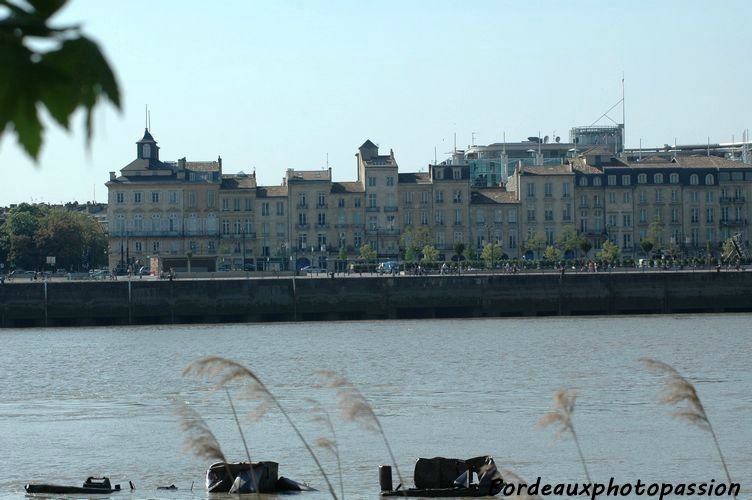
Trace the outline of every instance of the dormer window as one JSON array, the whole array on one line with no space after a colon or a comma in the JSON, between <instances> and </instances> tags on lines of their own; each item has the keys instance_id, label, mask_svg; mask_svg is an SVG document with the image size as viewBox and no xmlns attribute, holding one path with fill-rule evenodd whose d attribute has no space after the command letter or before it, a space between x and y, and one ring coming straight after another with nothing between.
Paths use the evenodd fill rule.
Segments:
<instances>
[{"instance_id":1,"label":"dormer window","mask_svg":"<svg viewBox=\"0 0 752 500\"><path fill-rule=\"evenodd\" d=\"M150 144L143 144L143 150L142 148L143 154L143 158L150 158L151 156L151 148Z\"/></svg>"}]
</instances>

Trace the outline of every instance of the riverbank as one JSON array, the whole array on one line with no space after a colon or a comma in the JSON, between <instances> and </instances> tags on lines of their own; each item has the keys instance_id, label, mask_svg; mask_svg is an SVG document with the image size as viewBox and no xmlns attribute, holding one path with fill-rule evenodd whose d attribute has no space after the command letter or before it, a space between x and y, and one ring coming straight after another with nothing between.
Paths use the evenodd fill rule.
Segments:
<instances>
[{"instance_id":1,"label":"riverbank","mask_svg":"<svg viewBox=\"0 0 752 500\"><path fill-rule=\"evenodd\" d=\"M0 326L11 327L292 321L489 317L745 312L752 312L752 272L716 271L680 272L622 273L540 274L326 277L248 279L130 280L87 282L31 282L0 286Z\"/></svg>"}]
</instances>

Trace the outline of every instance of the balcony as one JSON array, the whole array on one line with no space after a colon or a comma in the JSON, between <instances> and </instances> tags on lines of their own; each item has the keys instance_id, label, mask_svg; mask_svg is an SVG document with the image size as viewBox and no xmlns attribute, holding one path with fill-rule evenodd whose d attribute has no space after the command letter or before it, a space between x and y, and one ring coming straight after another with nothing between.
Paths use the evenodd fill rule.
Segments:
<instances>
[{"instance_id":1,"label":"balcony","mask_svg":"<svg viewBox=\"0 0 752 500\"><path fill-rule=\"evenodd\" d=\"M589 208L589 204L586 202L582 202L579 204L579 208L581 209L585 209Z\"/></svg>"},{"instance_id":2,"label":"balcony","mask_svg":"<svg viewBox=\"0 0 752 500\"><path fill-rule=\"evenodd\" d=\"M398 207L396 206L385 206L384 208L384 212L396 212L398 211Z\"/></svg>"},{"instance_id":3,"label":"balcony","mask_svg":"<svg viewBox=\"0 0 752 500\"><path fill-rule=\"evenodd\" d=\"M327 229L329 228L329 224L325 223L317 223L316 226L317 229Z\"/></svg>"},{"instance_id":4,"label":"balcony","mask_svg":"<svg viewBox=\"0 0 752 500\"><path fill-rule=\"evenodd\" d=\"M299 203L298 205L297 203L297 208L300 209L308 209L308 207L307 203Z\"/></svg>"},{"instance_id":5,"label":"balcony","mask_svg":"<svg viewBox=\"0 0 752 500\"><path fill-rule=\"evenodd\" d=\"M733 203L736 204L742 204L746 203L746 197L742 196L741 196L733 198Z\"/></svg>"},{"instance_id":6,"label":"balcony","mask_svg":"<svg viewBox=\"0 0 752 500\"><path fill-rule=\"evenodd\" d=\"M300 223L295 225L298 230L304 230L309 228L309 224L305 223Z\"/></svg>"},{"instance_id":7,"label":"balcony","mask_svg":"<svg viewBox=\"0 0 752 500\"><path fill-rule=\"evenodd\" d=\"M344 223L336 223L335 222L334 227L339 229L343 229L348 227L348 224Z\"/></svg>"},{"instance_id":8,"label":"balcony","mask_svg":"<svg viewBox=\"0 0 752 500\"><path fill-rule=\"evenodd\" d=\"M328 208L328 204L324 203L318 203L316 206L317 209L326 209Z\"/></svg>"},{"instance_id":9,"label":"balcony","mask_svg":"<svg viewBox=\"0 0 752 500\"><path fill-rule=\"evenodd\" d=\"M725 196L721 196L720 198L719 196L719 203L722 205L727 205L733 203L734 198Z\"/></svg>"},{"instance_id":10,"label":"balcony","mask_svg":"<svg viewBox=\"0 0 752 500\"><path fill-rule=\"evenodd\" d=\"M720 223L721 227L742 227L747 226L747 220L745 219L742 219L738 220L721 220Z\"/></svg>"},{"instance_id":11,"label":"balcony","mask_svg":"<svg viewBox=\"0 0 752 500\"><path fill-rule=\"evenodd\" d=\"M370 207L366 207L366 212L380 212L380 207L372 206Z\"/></svg>"}]
</instances>

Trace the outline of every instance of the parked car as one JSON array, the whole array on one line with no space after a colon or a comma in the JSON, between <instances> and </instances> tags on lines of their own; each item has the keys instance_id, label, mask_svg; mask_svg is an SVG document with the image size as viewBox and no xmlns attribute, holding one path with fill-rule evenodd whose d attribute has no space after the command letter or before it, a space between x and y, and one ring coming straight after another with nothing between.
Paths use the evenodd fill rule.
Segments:
<instances>
[{"instance_id":1,"label":"parked car","mask_svg":"<svg viewBox=\"0 0 752 500\"><path fill-rule=\"evenodd\" d=\"M386 261L388 262L383 262L378 265L377 270L378 274L388 274L397 273L399 270L399 263L396 261Z\"/></svg>"},{"instance_id":2,"label":"parked car","mask_svg":"<svg viewBox=\"0 0 752 500\"><path fill-rule=\"evenodd\" d=\"M150 266L142 266L139 270L139 275L143 276L147 275L147 276L151 274Z\"/></svg>"},{"instance_id":3,"label":"parked car","mask_svg":"<svg viewBox=\"0 0 752 500\"><path fill-rule=\"evenodd\" d=\"M318 274L323 272L322 268L311 266L307 266L302 268L301 267L301 272L305 273L306 274Z\"/></svg>"},{"instance_id":4,"label":"parked car","mask_svg":"<svg viewBox=\"0 0 752 500\"><path fill-rule=\"evenodd\" d=\"M110 273L108 272L110 271L103 269L99 269L101 270L94 270L90 272L90 278L92 279L99 280L103 280L108 278Z\"/></svg>"}]
</instances>

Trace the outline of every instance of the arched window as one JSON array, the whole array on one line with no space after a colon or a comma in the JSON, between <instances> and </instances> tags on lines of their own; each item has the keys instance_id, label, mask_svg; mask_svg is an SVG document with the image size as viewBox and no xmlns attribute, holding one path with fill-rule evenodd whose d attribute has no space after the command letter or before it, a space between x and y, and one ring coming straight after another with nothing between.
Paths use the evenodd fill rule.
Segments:
<instances>
[{"instance_id":1,"label":"arched window","mask_svg":"<svg viewBox=\"0 0 752 500\"><path fill-rule=\"evenodd\" d=\"M638 175L638 184L646 184L647 182L647 175L643 173L642 173Z\"/></svg>"},{"instance_id":2,"label":"arched window","mask_svg":"<svg viewBox=\"0 0 752 500\"><path fill-rule=\"evenodd\" d=\"M662 184L663 182L663 174L659 173L655 173L657 174L654 174L654 183L657 184Z\"/></svg>"},{"instance_id":3,"label":"arched window","mask_svg":"<svg viewBox=\"0 0 752 500\"><path fill-rule=\"evenodd\" d=\"M579 185L583 187L589 186L588 185L588 181L586 177L581 177L579 181Z\"/></svg>"},{"instance_id":4,"label":"arched window","mask_svg":"<svg viewBox=\"0 0 752 500\"><path fill-rule=\"evenodd\" d=\"M670 183L673 184L678 184L679 182L679 174L677 173L671 173L670 176Z\"/></svg>"},{"instance_id":5,"label":"arched window","mask_svg":"<svg viewBox=\"0 0 752 500\"><path fill-rule=\"evenodd\" d=\"M699 183L699 178L697 174L692 174L690 177L690 184L693 185L698 185Z\"/></svg>"},{"instance_id":6,"label":"arched window","mask_svg":"<svg viewBox=\"0 0 752 500\"><path fill-rule=\"evenodd\" d=\"M707 174L705 178L705 184L708 185L713 185L714 183L714 176L711 174Z\"/></svg>"},{"instance_id":7,"label":"arched window","mask_svg":"<svg viewBox=\"0 0 752 500\"><path fill-rule=\"evenodd\" d=\"M599 177L594 177L593 180L593 185L596 186L601 186L602 183L602 179Z\"/></svg>"}]
</instances>

